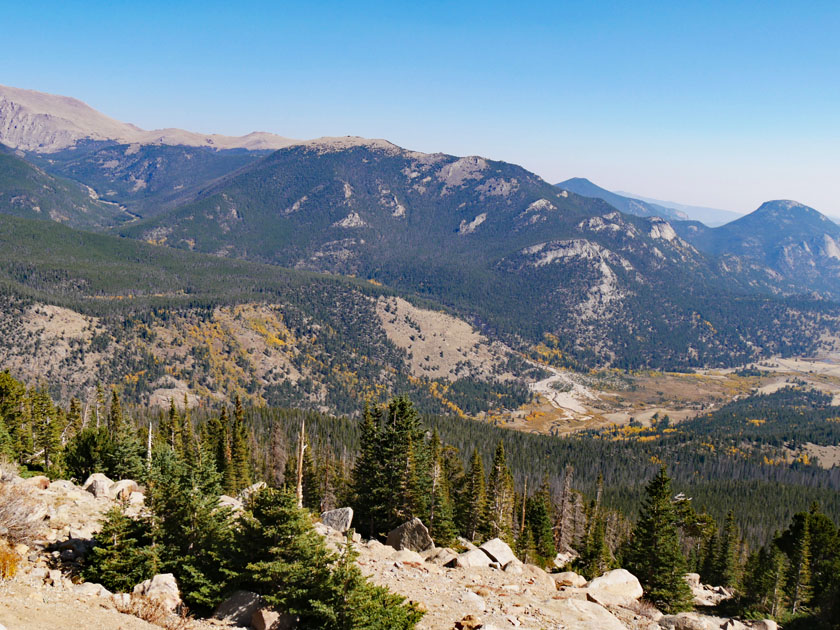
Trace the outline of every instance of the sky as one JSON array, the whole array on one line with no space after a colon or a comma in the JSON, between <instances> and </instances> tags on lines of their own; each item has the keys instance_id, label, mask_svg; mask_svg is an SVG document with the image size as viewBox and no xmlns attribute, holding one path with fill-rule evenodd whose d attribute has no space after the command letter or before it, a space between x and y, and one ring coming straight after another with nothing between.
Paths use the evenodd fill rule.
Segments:
<instances>
[{"instance_id":1,"label":"sky","mask_svg":"<svg viewBox=\"0 0 840 630\"><path fill-rule=\"evenodd\" d=\"M408 149L485 157L521 164L552 183L579 175L611 190L747 213L768 199L791 198L838 217L840 209L840 2L693 2L493 2L252 2L126 0L41 2L3 2L0 84L76 97L109 116L147 128L178 127L200 132L239 135L260 129L293 138L346 135L385 138Z\"/></svg>"}]
</instances>

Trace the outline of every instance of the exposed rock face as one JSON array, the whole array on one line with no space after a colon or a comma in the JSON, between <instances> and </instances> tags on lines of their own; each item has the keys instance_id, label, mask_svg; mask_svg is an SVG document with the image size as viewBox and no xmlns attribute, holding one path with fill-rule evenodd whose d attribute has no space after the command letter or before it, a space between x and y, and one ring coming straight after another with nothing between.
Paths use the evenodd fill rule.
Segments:
<instances>
[{"instance_id":1,"label":"exposed rock face","mask_svg":"<svg viewBox=\"0 0 840 630\"><path fill-rule=\"evenodd\" d=\"M322 513L320 518L322 523L335 530L343 533L349 529L351 525L353 517L353 510L349 507L345 507L327 511Z\"/></svg>"},{"instance_id":2,"label":"exposed rock face","mask_svg":"<svg viewBox=\"0 0 840 630\"><path fill-rule=\"evenodd\" d=\"M41 490L45 490L50 487L50 483L49 479L45 476L36 476L27 479L23 482L27 485Z\"/></svg>"},{"instance_id":3,"label":"exposed rock face","mask_svg":"<svg viewBox=\"0 0 840 630\"><path fill-rule=\"evenodd\" d=\"M133 590L133 595L145 596L151 600L159 602L165 606L168 610L173 612L179 609L182 603L178 586L172 573L154 575L156 576L135 586Z\"/></svg>"},{"instance_id":4,"label":"exposed rock face","mask_svg":"<svg viewBox=\"0 0 840 630\"><path fill-rule=\"evenodd\" d=\"M494 538L486 542L478 548L487 554L491 561L496 562L503 566L515 560L516 556L505 542L498 538Z\"/></svg>"},{"instance_id":5,"label":"exposed rock face","mask_svg":"<svg viewBox=\"0 0 840 630\"><path fill-rule=\"evenodd\" d=\"M244 627L250 624L253 616L262 608L264 604L262 598L257 594L252 592L239 590L235 592L226 599L218 606L213 615L214 618L226 620L237 626Z\"/></svg>"},{"instance_id":6,"label":"exposed rock face","mask_svg":"<svg viewBox=\"0 0 840 630\"><path fill-rule=\"evenodd\" d=\"M281 615L272 609L263 607L256 610L253 614L250 620L250 626L256 630L274 630L277 623Z\"/></svg>"},{"instance_id":7,"label":"exposed rock face","mask_svg":"<svg viewBox=\"0 0 840 630\"><path fill-rule=\"evenodd\" d=\"M669 630L719 630L720 626L719 619L717 623L711 618L694 613L680 613L676 615L667 615L662 617L659 622L661 628Z\"/></svg>"},{"instance_id":8,"label":"exposed rock face","mask_svg":"<svg viewBox=\"0 0 840 630\"><path fill-rule=\"evenodd\" d=\"M642 597L643 591L638 579L625 569L616 569L590 581L587 592L601 604L614 603L620 605L625 605Z\"/></svg>"},{"instance_id":9,"label":"exposed rock face","mask_svg":"<svg viewBox=\"0 0 840 630\"><path fill-rule=\"evenodd\" d=\"M407 549L418 552L424 551L434 546L434 543L427 529L420 519L415 517L415 518L401 525L390 532L387 537L386 544L398 550Z\"/></svg>"}]
</instances>

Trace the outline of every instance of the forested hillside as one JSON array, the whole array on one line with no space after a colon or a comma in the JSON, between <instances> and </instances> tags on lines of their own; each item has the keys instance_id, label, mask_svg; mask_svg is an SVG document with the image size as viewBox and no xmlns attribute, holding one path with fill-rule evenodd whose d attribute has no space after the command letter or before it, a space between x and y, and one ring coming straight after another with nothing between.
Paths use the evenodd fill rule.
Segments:
<instances>
[{"instance_id":1,"label":"forested hillside","mask_svg":"<svg viewBox=\"0 0 840 630\"><path fill-rule=\"evenodd\" d=\"M837 314L834 305L803 299L784 301L766 296L791 286L779 287L771 274L728 272L678 237L665 221L621 215L605 202L561 191L518 166L478 158L409 152L386 142L349 138L318 141L279 150L204 192L199 200L151 220L120 228L121 234L171 246L295 267L370 278L388 286L426 296L452 308L515 347L541 343L546 333L555 335L561 365L682 368L693 365L737 365L765 353L793 354L814 352L819 334Z\"/></svg>"},{"instance_id":2,"label":"forested hillside","mask_svg":"<svg viewBox=\"0 0 840 630\"><path fill-rule=\"evenodd\" d=\"M703 580L736 589L738 597L729 604L743 614L756 613L803 623L832 620L840 545L836 523L840 509L837 470L821 470L808 463L759 460L725 447L729 440L749 440L752 429L718 434L713 426L744 425L770 432L800 415L794 430L811 440L831 440L838 410L817 393L792 390L734 405L710 416L708 426L697 425L695 438L680 443L680 433L664 420L651 430L562 438L521 434L455 418L421 417L406 397L366 408L354 421L298 411L243 408L239 399L212 409L191 409L173 399L167 412L124 408L116 390L101 393L93 409L86 410L74 399L67 408L56 407L44 390L28 389L4 373L0 378L0 452L31 470L82 480L95 471L118 477L148 478L153 491L151 531L126 548L117 536L94 560L87 573L97 579L122 579L109 560L116 552L158 561L175 572L189 602L200 609L212 609L225 590L251 575L236 564L238 544L231 547L227 512L212 509L220 488L233 495L259 478L290 493L297 485L302 505L316 513L342 505L354 506L358 531L375 539L411 517L420 517L439 546L454 545L456 535L475 542L498 537L511 544L522 561L550 566L560 550L574 568L590 578L622 565L640 577L650 602L671 613L691 607L682 574L687 570L699 573ZM142 516L132 524L121 513L112 513L106 528L142 527ZM185 510L200 516L209 527L203 532L175 516ZM754 415L778 409L778 417L756 425ZM208 554L191 554L185 566L185 545L196 545ZM142 579L153 565L140 563L135 579ZM291 495L273 497L291 510Z\"/></svg>"}]
</instances>

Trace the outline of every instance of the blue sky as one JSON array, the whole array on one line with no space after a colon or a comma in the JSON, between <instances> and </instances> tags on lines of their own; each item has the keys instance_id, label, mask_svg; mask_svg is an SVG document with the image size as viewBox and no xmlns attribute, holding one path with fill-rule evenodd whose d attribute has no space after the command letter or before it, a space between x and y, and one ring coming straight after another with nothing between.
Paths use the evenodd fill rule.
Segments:
<instances>
[{"instance_id":1,"label":"blue sky","mask_svg":"<svg viewBox=\"0 0 840 630\"><path fill-rule=\"evenodd\" d=\"M835 216L840 210L840 2L470 2L389 3L157 1L64 2L5 2L0 53L0 83L73 96L109 115L147 128L174 127L236 135L260 129L299 139L334 134L384 137L406 148L483 156L519 163L552 182L582 175L605 187L661 198L746 212L771 198L794 198Z\"/></svg>"}]
</instances>

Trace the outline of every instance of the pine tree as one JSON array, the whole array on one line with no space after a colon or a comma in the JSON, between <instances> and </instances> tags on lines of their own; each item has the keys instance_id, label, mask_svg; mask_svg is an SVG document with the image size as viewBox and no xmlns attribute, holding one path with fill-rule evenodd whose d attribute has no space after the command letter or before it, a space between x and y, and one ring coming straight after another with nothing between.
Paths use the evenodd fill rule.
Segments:
<instances>
[{"instance_id":1,"label":"pine tree","mask_svg":"<svg viewBox=\"0 0 840 630\"><path fill-rule=\"evenodd\" d=\"M453 508L450 496L448 481L445 474L445 467L443 453L443 449L438 432L434 429L429 448L431 467L431 471L429 475L431 482L431 500L429 504L429 530L432 537L439 546L447 546L455 539L455 527L453 519Z\"/></svg>"},{"instance_id":2,"label":"pine tree","mask_svg":"<svg viewBox=\"0 0 840 630\"><path fill-rule=\"evenodd\" d=\"M545 478L538 492L526 499L526 516L525 520L526 529L531 531L538 560L538 565L549 566L556 556L556 549L554 544L552 507L549 487L547 478Z\"/></svg>"},{"instance_id":3,"label":"pine tree","mask_svg":"<svg viewBox=\"0 0 840 630\"><path fill-rule=\"evenodd\" d=\"M107 423L108 432L113 437L120 433L123 428L123 424L124 420L119 396L115 388L112 390L111 403L108 410Z\"/></svg>"},{"instance_id":4,"label":"pine tree","mask_svg":"<svg viewBox=\"0 0 840 630\"><path fill-rule=\"evenodd\" d=\"M238 492L251 484L250 453L244 418L244 412L239 394L235 399L233 423L231 431L230 449L231 455L231 465L233 485L233 491Z\"/></svg>"},{"instance_id":5,"label":"pine tree","mask_svg":"<svg viewBox=\"0 0 840 630\"><path fill-rule=\"evenodd\" d=\"M500 439L496 448L487 486L487 509L486 526L488 538L500 538L508 542L513 542L513 517L514 501L513 480L506 461L504 443Z\"/></svg>"},{"instance_id":6,"label":"pine tree","mask_svg":"<svg viewBox=\"0 0 840 630\"><path fill-rule=\"evenodd\" d=\"M486 511L485 472L481 458L477 450L474 450L471 458L465 494L465 506L462 529L468 539L474 542L478 540Z\"/></svg>"},{"instance_id":7,"label":"pine tree","mask_svg":"<svg viewBox=\"0 0 840 630\"><path fill-rule=\"evenodd\" d=\"M81 407L81 403L77 398L73 397L70 401L69 410L67 416L67 423L70 436L78 434L83 429L83 420Z\"/></svg>"},{"instance_id":8,"label":"pine tree","mask_svg":"<svg viewBox=\"0 0 840 630\"><path fill-rule=\"evenodd\" d=\"M378 479L379 487L375 489L374 495L384 506L383 519L376 526L383 527L387 531L416 516L423 518L426 512L426 502L428 497L421 491L421 469L418 460L425 459L423 437L423 433L417 412L410 400L406 397L397 397L390 401L382 430L379 438L381 475Z\"/></svg>"},{"instance_id":9,"label":"pine tree","mask_svg":"<svg viewBox=\"0 0 840 630\"><path fill-rule=\"evenodd\" d=\"M640 581L648 599L656 606L671 613L691 609L691 591L683 578L686 562L681 550L676 512L672 502L670 478L663 466L646 487L646 497L639 520L633 532L631 545L626 563L628 568Z\"/></svg>"},{"instance_id":10,"label":"pine tree","mask_svg":"<svg viewBox=\"0 0 840 630\"><path fill-rule=\"evenodd\" d=\"M152 577L158 570L158 559L151 539L147 534L149 524L141 519L135 520L126 515L123 504L111 508L105 515L101 530L97 537L97 543L93 550L87 557L83 575L86 580L100 583L112 592L130 592L136 584Z\"/></svg>"},{"instance_id":11,"label":"pine tree","mask_svg":"<svg viewBox=\"0 0 840 630\"><path fill-rule=\"evenodd\" d=\"M724 527L721 531L716 557L714 576L716 585L731 587L736 586L738 575L738 534L734 519L734 513L730 510L727 515Z\"/></svg>"},{"instance_id":12,"label":"pine tree","mask_svg":"<svg viewBox=\"0 0 840 630\"><path fill-rule=\"evenodd\" d=\"M788 589L791 611L794 615L809 601L811 594L811 577L810 568L811 548L809 525L810 519L806 517L803 521L798 537L794 541L793 553L791 554L788 581Z\"/></svg>"},{"instance_id":13,"label":"pine tree","mask_svg":"<svg viewBox=\"0 0 840 630\"><path fill-rule=\"evenodd\" d=\"M373 410L366 400L360 423L360 443L359 452L355 462L352 474L352 500L355 515L361 531L371 538L376 534L376 522L382 517L380 506L382 499L380 495L382 484L380 478L382 474L379 459L380 430L381 414L378 410Z\"/></svg>"}]
</instances>

